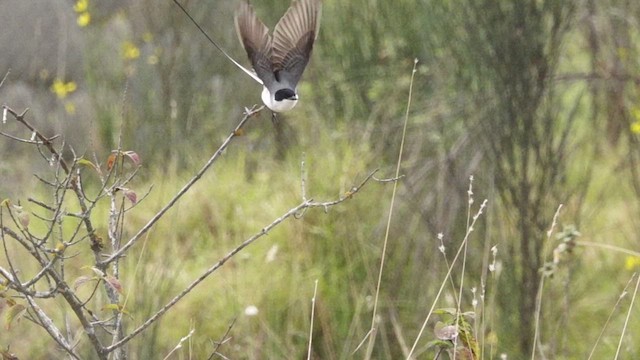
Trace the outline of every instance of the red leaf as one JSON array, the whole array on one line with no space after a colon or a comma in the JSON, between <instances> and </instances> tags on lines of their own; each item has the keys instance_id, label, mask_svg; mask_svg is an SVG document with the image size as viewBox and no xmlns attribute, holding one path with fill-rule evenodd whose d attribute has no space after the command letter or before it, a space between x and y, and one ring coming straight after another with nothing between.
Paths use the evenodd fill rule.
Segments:
<instances>
[{"instance_id":1,"label":"red leaf","mask_svg":"<svg viewBox=\"0 0 640 360\"><path fill-rule=\"evenodd\" d=\"M107 275L104 279L109 285L119 293L122 294L123 288L122 290L122 286L118 279L111 275Z\"/></svg>"},{"instance_id":2,"label":"red leaf","mask_svg":"<svg viewBox=\"0 0 640 360\"><path fill-rule=\"evenodd\" d=\"M125 196L134 204L138 203L137 202L137 195L135 192L135 191L128 189L123 189L124 193Z\"/></svg>"},{"instance_id":3,"label":"red leaf","mask_svg":"<svg viewBox=\"0 0 640 360\"><path fill-rule=\"evenodd\" d=\"M140 157L139 156L136 152L132 151L126 151L122 153L129 158L133 163L135 166L139 166L141 163Z\"/></svg>"},{"instance_id":4,"label":"red leaf","mask_svg":"<svg viewBox=\"0 0 640 360\"><path fill-rule=\"evenodd\" d=\"M109 155L109 156L107 160L107 169L110 170L112 169L116 161L117 157L117 153L113 152Z\"/></svg>"}]
</instances>

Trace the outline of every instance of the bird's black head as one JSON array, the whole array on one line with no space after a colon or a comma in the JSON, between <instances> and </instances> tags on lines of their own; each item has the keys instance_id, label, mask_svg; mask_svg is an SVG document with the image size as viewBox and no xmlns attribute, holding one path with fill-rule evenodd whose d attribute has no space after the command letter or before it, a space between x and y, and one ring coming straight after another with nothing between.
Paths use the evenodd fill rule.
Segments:
<instances>
[{"instance_id":1,"label":"bird's black head","mask_svg":"<svg viewBox=\"0 0 640 360\"><path fill-rule=\"evenodd\" d=\"M282 89L277 91L274 96L276 101L291 100L298 100L298 98L295 92L291 89L285 88L287 89Z\"/></svg>"}]
</instances>

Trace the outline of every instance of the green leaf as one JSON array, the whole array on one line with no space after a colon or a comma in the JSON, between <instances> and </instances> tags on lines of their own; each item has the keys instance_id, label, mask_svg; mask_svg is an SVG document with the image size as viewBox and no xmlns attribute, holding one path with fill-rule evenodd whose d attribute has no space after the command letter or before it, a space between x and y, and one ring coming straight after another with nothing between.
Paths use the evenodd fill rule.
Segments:
<instances>
[{"instance_id":1,"label":"green leaf","mask_svg":"<svg viewBox=\"0 0 640 360\"><path fill-rule=\"evenodd\" d=\"M433 348L446 349L453 348L453 343L450 341L434 340L427 343L426 346L427 349Z\"/></svg>"},{"instance_id":2,"label":"green leaf","mask_svg":"<svg viewBox=\"0 0 640 360\"><path fill-rule=\"evenodd\" d=\"M19 321L20 318L25 314L27 309L24 305L20 304L16 304L12 306L6 311L6 312L4 321L6 330L10 330L11 326L14 321Z\"/></svg>"},{"instance_id":3,"label":"green leaf","mask_svg":"<svg viewBox=\"0 0 640 360\"><path fill-rule=\"evenodd\" d=\"M454 308L440 308L442 309L437 309L432 312L435 314L441 315L446 314L450 315L455 316L456 312L456 309Z\"/></svg>"},{"instance_id":4,"label":"green leaf","mask_svg":"<svg viewBox=\"0 0 640 360\"><path fill-rule=\"evenodd\" d=\"M81 158L76 162L78 165L90 167L91 168L99 174L101 174L101 172L100 170L95 164L88 160L83 158Z\"/></svg>"},{"instance_id":5,"label":"green leaf","mask_svg":"<svg viewBox=\"0 0 640 360\"><path fill-rule=\"evenodd\" d=\"M111 303L106 305L101 309L104 310L112 310L120 312L121 311L121 307L120 304L115 303Z\"/></svg>"},{"instance_id":6,"label":"green leaf","mask_svg":"<svg viewBox=\"0 0 640 360\"><path fill-rule=\"evenodd\" d=\"M116 311L120 313L124 314L131 318L133 318L129 312L125 310L123 306L120 304L111 303L106 305L101 309L104 310L111 310Z\"/></svg>"}]
</instances>

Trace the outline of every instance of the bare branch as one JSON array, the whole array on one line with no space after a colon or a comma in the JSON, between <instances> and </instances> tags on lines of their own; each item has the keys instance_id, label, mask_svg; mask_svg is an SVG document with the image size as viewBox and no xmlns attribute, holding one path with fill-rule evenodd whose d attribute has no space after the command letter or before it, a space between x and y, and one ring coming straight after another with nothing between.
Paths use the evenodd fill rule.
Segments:
<instances>
[{"instance_id":1,"label":"bare branch","mask_svg":"<svg viewBox=\"0 0 640 360\"><path fill-rule=\"evenodd\" d=\"M302 200L304 201L308 200L306 198L306 175L305 164L304 155L303 153L303 158L301 162L301 192Z\"/></svg>"},{"instance_id":2,"label":"bare branch","mask_svg":"<svg viewBox=\"0 0 640 360\"><path fill-rule=\"evenodd\" d=\"M8 134L4 132L0 131L0 135L4 136L12 140L17 141L23 143L35 145L43 145L45 144L41 141L35 140L25 139ZM58 137L60 135L53 136L55 137L50 138L50 140L52 140Z\"/></svg>"},{"instance_id":3,"label":"bare branch","mask_svg":"<svg viewBox=\"0 0 640 360\"><path fill-rule=\"evenodd\" d=\"M98 263L100 267L104 268L116 259L120 257L144 235L147 231L151 229L158 220L190 189L203 175L221 155L228 146L233 138L237 137L240 130L248 120L251 117L263 109L263 106L256 109L249 109L236 127L206 163L161 210L146 223L128 242L106 259Z\"/></svg>"},{"instance_id":4,"label":"bare branch","mask_svg":"<svg viewBox=\"0 0 640 360\"><path fill-rule=\"evenodd\" d=\"M195 330L195 328L192 328L188 334L180 339L178 343L163 359L163 360L167 360L173 353L181 348L182 348L184 342L190 339L193 334L194 334Z\"/></svg>"},{"instance_id":5,"label":"bare branch","mask_svg":"<svg viewBox=\"0 0 640 360\"><path fill-rule=\"evenodd\" d=\"M19 114L12 109L6 106L3 106L18 122L22 124L34 134L36 138L40 140L47 150L50 152L60 168L68 175L70 175L72 171L72 166L71 168L53 145L52 140L54 138L47 138L34 127L23 118L29 109L28 108ZM75 194L79 203L81 210L84 215L83 222L90 237L91 241L91 246L97 263L99 259L99 253L101 249L101 244L98 238L95 234L95 229L89 217L90 209L86 203L86 199L78 183L79 180L69 176L69 186L71 187ZM40 147L38 144L38 148L40 151Z\"/></svg>"},{"instance_id":6,"label":"bare branch","mask_svg":"<svg viewBox=\"0 0 640 360\"><path fill-rule=\"evenodd\" d=\"M36 303L30 296L26 296L26 298L33 311L34 311L39 321L40 325L42 325L53 339L73 358L79 360L80 358L73 350L72 346L68 342L60 331L53 322L45 313Z\"/></svg>"},{"instance_id":7,"label":"bare branch","mask_svg":"<svg viewBox=\"0 0 640 360\"><path fill-rule=\"evenodd\" d=\"M54 212L58 209L39 200L29 197L27 201L35 204L45 209ZM63 216L68 216L81 219L84 217L80 214L66 212L64 212Z\"/></svg>"},{"instance_id":8,"label":"bare branch","mask_svg":"<svg viewBox=\"0 0 640 360\"><path fill-rule=\"evenodd\" d=\"M311 199L303 202L292 208L265 227L260 231L249 238L228 253L212 266L204 272L195 280L141 325L119 341L104 349L107 354L123 345L132 339L138 334L155 322L206 278L225 264L231 258L258 239L268 234L268 232L290 217L294 217L303 210L311 208L320 207L326 209L341 203L349 199L359 191L373 176L377 172L377 168L367 176L359 185L355 187L345 196L341 197L337 200L324 202L316 202Z\"/></svg>"},{"instance_id":9,"label":"bare branch","mask_svg":"<svg viewBox=\"0 0 640 360\"><path fill-rule=\"evenodd\" d=\"M102 345L95 332L95 328L88 320L84 313L84 305L77 297L75 293L58 273L52 267L48 267L47 274L55 281L56 288L65 299L82 325L89 339L97 353L99 359L106 360L107 358ZM31 248L21 236L6 227L2 226L0 228L3 240L5 235L9 235L28 249L33 257L40 262L41 266L46 267L46 262L35 249ZM18 291L23 290L22 293L27 293L25 288L20 288L20 283L16 276L0 268L0 274L12 283L12 288L17 288Z\"/></svg>"},{"instance_id":10,"label":"bare branch","mask_svg":"<svg viewBox=\"0 0 640 360\"><path fill-rule=\"evenodd\" d=\"M20 287L27 288L34 284L42 278L51 268L56 262L59 257L55 256L43 267L42 268L32 279L19 286L22 286Z\"/></svg>"},{"instance_id":11,"label":"bare branch","mask_svg":"<svg viewBox=\"0 0 640 360\"><path fill-rule=\"evenodd\" d=\"M405 175L404 174L396 177L390 178L385 178L381 179L374 177L373 178L375 181L383 183L388 182L396 182L401 179L405 177Z\"/></svg>"},{"instance_id":12,"label":"bare branch","mask_svg":"<svg viewBox=\"0 0 640 360\"><path fill-rule=\"evenodd\" d=\"M10 69L8 70L7 71L4 76L0 82L0 88L1 88L11 71Z\"/></svg>"},{"instance_id":13,"label":"bare branch","mask_svg":"<svg viewBox=\"0 0 640 360\"><path fill-rule=\"evenodd\" d=\"M213 358L213 356L218 355L223 356L217 353L220 347L228 341L228 335L233 327L237 319L238 318L234 318L228 327L221 340L216 343L216 346L211 354L207 359L208 360L214 359Z\"/></svg>"},{"instance_id":14,"label":"bare branch","mask_svg":"<svg viewBox=\"0 0 640 360\"><path fill-rule=\"evenodd\" d=\"M318 284L318 280L316 278L314 288L314 292L312 300L311 316L310 320L309 341L308 345L307 360L311 360L312 343L313 335L313 329L315 310L317 291Z\"/></svg>"}]
</instances>

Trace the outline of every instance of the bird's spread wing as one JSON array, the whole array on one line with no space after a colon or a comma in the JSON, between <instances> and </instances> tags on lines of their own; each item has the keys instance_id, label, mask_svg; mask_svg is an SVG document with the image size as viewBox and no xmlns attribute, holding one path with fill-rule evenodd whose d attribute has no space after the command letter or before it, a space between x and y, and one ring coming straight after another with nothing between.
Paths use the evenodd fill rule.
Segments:
<instances>
[{"instance_id":1,"label":"bird's spread wing","mask_svg":"<svg viewBox=\"0 0 640 360\"><path fill-rule=\"evenodd\" d=\"M235 21L236 31L244 47L256 73L260 83L267 83L272 82L274 78L271 58L272 54L271 45L272 41L271 37L268 33L268 28L257 17L253 9L249 3L242 1L236 12Z\"/></svg>"},{"instance_id":2,"label":"bird's spread wing","mask_svg":"<svg viewBox=\"0 0 640 360\"><path fill-rule=\"evenodd\" d=\"M290 82L292 86L295 86L299 80L308 62L319 29L321 10L321 0L295 0L291 6L275 27L271 46L272 50L271 58L274 72L282 71L281 76L287 76L286 81Z\"/></svg>"}]
</instances>

